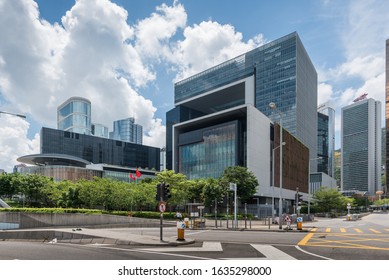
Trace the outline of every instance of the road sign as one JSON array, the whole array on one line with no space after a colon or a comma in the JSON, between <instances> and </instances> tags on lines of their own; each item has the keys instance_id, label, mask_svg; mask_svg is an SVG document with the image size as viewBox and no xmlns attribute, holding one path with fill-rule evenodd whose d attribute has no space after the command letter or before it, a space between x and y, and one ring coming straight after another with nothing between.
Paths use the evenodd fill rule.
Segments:
<instances>
[{"instance_id":1,"label":"road sign","mask_svg":"<svg viewBox=\"0 0 389 280\"><path fill-rule=\"evenodd\" d=\"M229 190L232 191L236 191L237 188L237 184L235 183L229 183Z\"/></svg>"},{"instance_id":2,"label":"road sign","mask_svg":"<svg viewBox=\"0 0 389 280\"><path fill-rule=\"evenodd\" d=\"M200 210L201 209L205 209L205 206L198 206L197 208Z\"/></svg>"},{"instance_id":3,"label":"road sign","mask_svg":"<svg viewBox=\"0 0 389 280\"><path fill-rule=\"evenodd\" d=\"M166 203L164 202L159 202L159 203L158 207L160 212L162 213L166 211Z\"/></svg>"},{"instance_id":4,"label":"road sign","mask_svg":"<svg viewBox=\"0 0 389 280\"><path fill-rule=\"evenodd\" d=\"M303 222L303 218L301 217L297 217L297 221L298 223Z\"/></svg>"},{"instance_id":5,"label":"road sign","mask_svg":"<svg viewBox=\"0 0 389 280\"><path fill-rule=\"evenodd\" d=\"M351 204L349 203L347 203L347 209L351 209Z\"/></svg>"}]
</instances>

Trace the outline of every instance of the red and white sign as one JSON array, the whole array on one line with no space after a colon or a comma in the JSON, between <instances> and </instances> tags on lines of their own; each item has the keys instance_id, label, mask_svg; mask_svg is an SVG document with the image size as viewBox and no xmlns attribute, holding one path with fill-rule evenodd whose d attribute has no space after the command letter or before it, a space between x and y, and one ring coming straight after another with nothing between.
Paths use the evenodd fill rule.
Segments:
<instances>
[{"instance_id":1,"label":"red and white sign","mask_svg":"<svg viewBox=\"0 0 389 280\"><path fill-rule=\"evenodd\" d=\"M160 212L162 213L166 211L166 203L164 202L159 202L159 203L158 207Z\"/></svg>"}]
</instances>

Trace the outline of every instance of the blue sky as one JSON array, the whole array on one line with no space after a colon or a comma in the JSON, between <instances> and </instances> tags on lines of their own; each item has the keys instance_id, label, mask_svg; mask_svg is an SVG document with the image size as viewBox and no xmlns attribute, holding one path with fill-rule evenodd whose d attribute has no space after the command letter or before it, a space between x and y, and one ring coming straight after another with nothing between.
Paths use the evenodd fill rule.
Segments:
<instances>
[{"instance_id":1,"label":"blue sky","mask_svg":"<svg viewBox=\"0 0 389 280\"><path fill-rule=\"evenodd\" d=\"M243 0L239 1L193 0L170 1L120 0L36 0L0 0L0 97L0 110L26 114L26 120L4 115L0 116L0 168L8 170L17 163L16 158L23 155L39 152L39 130L43 126L56 128L56 107L71 96L80 96L90 99L92 103L92 122L105 124L111 128L114 120L133 116L145 131L144 144L161 147L165 141L165 113L173 107L173 82L198 72L292 32L297 31L318 73L318 103L331 101L337 112L337 130L336 148L340 148L340 108L351 103L354 98L365 92L372 98L384 102L384 77L385 41L389 36L389 1L369 0L344 1L326 0L275 1Z\"/></svg>"}]
</instances>

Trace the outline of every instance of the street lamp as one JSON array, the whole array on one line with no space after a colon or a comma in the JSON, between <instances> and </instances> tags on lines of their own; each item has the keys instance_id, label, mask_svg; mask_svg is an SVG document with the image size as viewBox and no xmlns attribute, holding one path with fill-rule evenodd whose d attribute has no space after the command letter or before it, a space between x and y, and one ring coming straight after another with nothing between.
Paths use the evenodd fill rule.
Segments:
<instances>
[{"instance_id":1,"label":"street lamp","mask_svg":"<svg viewBox=\"0 0 389 280\"><path fill-rule=\"evenodd\" d=\"M280 192L279 197L279 222L278 220L279 225L279 229L282 229L282 149L283 151L282 146L283 141L282 134L282 113L279 109L278 111L276 104L274 102L270 102L272 103L269 103L269 107L273 110L278 112L280 116L279 124L280 128L280 153L280 165L279 170L280 174L279 183Z\"/></svg>"},{"instance_id":2,"label":"street lamp","mask_svg":"<svg viewBox=\"0 0 389 280\"><path fill-rule=\"evenodd\" d=\"M16 116L21 118L26 119L26 116L24 115L11 113L3 111L0 111L0 114L6 114Z\"/></svg>"}]
</instances>

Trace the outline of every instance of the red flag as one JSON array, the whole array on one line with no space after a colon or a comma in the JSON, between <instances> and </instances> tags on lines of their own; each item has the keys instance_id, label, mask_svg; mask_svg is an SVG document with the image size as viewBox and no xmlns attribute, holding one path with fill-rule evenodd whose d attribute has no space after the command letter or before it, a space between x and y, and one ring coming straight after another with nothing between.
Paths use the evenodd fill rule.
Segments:
<instances>
[{"instance_id":1,"label":"red flag","mask_svg":"<svg viewBox=\"0 0 389 280\"><path fill-rule=\"evenodd\" d=\"M132 174L131 172L130 174L130 179L136 180L136 179Z\"/></svg>"},{"instance_id":2,"label":"red flag","mask_svg":"<svg viewBox=\"0 0 389 280\"><path fill-rule=\"evenodd\" d=\"M138 178L142 176L141 171L140 173L137 167L136 169L136 177L138 177Z\"/></svg>"}]
</instances>

